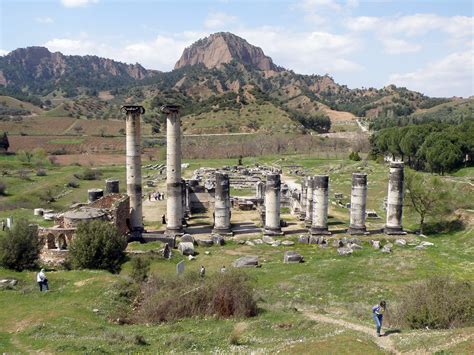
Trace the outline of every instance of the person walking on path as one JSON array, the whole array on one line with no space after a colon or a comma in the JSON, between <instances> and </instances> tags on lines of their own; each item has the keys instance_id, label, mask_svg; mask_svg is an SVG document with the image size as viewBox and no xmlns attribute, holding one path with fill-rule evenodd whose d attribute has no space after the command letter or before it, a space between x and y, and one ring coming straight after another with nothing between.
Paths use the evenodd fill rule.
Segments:
<instances>
[{"instance_id":1,"label":"person walking on path","mask_svg":"<svg viewBox=\"0 0 474 355\"><path fill-rule=\"evenodd\" d=\"M375 322L377 335L379 337L381 336L381 332L383 317L386 307L386 302L381 300L380 304L376 305L372 308L373 318Z\"/></svg>"},{"instance_id":2,"label":"person walking on path","mask_svg":"<svg viewBox=\"0 0 474 355\"><path fill-rule=\"evenodd\" d=\"M43 269L42 268L38 274L37 272L37 282L39 286L40 290L41 293L44 289L44 291L48 291L49 289L48 285L48 281L45 274L45 270Z\"/></svg>"}]
</instances>

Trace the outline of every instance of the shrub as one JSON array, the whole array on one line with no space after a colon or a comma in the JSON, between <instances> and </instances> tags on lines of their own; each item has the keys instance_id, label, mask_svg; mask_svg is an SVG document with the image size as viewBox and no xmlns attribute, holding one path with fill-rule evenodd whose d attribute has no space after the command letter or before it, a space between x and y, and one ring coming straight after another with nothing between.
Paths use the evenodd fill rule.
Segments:
<instances>
[{"instance_id":1,"label":"shrub","mask_svg":"<svg viewBox=\"0 0 474 355\"><path fill-rule=\"evenodd\" d=\"M26 269L31 269L35 268L39 255L39 251L40 247L38 242L37 229L35 226L31 226L28 221L21 219L14 223L13 228L6 233L3 237L0 237L0 264L7 268L19 271Z\"/></svg>"},{"instance_id":2,"label":"shrub","mask_svg":"<svg viewBox=\"0 0 474 355\"><path fill-rule=\"evenodd\" d=\"M0 195L4 195L2 196L6 195L6 185L5 183L0 181Z\"/></svg>"},{"instance_id":3,"label":"shrub","mask_svg":"<svg viewBox=\"0 0 474 355\"><path fill-rule=\"evenodd\" d=\"M132 258L131 262L132 270L130 275L133 280L138 283L145 281L148 277L148 275L150 268L150 262L149 258L139 256L137 257Z\"/></svg>"},{"instance_id":4,"label":"shrub","mask_svg":"<svg viewBox=\"0 0 474 355\"><path fill-rule=\"evenodd\" d=\"M93 221L79 224L76 233L76 235L71 244L69 255L72 266L76 268L103 269L113 272L119 271L122 263L125 261L125 251L127 244L126 236L120 235L116 227L109 223L104 221Z\"/></svg>"},{"instance_id":5,"label":"shrub","mask_svg":"<svg viewBox=\"0 0 474 355\"><path fill-rule=\"evenodd\" d=\"M37 176L46 176L47 174L46 170L42 169L38 169L36 173Z\"/></svg>"},{"instance_id":6,"label":"shrub","mask_svg":"<svg viewBox=\"0 0 474 355\"><path fill-rule=\"evenodd\" d=\"M69 181L66 185L67 187L74 188L78 188L80 186L78 182L74 180Z\"/></svg>"},{"instance_id":7,"label":"shrub","mask_svg":"<svg viewBox=\"0 0 474 355\"><path fill-rule=\"evenodd\" d=\"M90 169L85 169L80 173L78 173L74 174L74 177L81 180L95 180L99 179L102 175L102 172L98 170Z\"/></svg>"},{"instance_id":8,"label":"shrub","mask_svg":"<svg viewBox=\"0 0 474 355\"><path fill-rule=\"evenodd\" d=\"M398 325L418 329L426 328L435 329L446 329L456 327L470 326L474 324L474 288L471 282L467 281L458 281L448 277L437 276L426 280L420 281L408 286L401 294L401 298L399 303L396 307L393 315L395 321Z\"/></svg>"},{"instance_id":9,"label":"shrub","mask_svg":"<svg viewBox=\"0 0 474 355\"><path fill-rule=\"evenodd\" d=\"M142 283L141 297L138 308L131 317L133 323L155 323L199 316L215 316L223 318L236 317L249 317L257 315L257 306L249 276L241 271L229 271L225 273L219 273L203 279L199 277L197 273L191 273L178 277L161 278L156 276L150 277L147 283Z\"/></svg>"},{"instance_id":10,"label":"shrub","mask_svg":"<svg viewBox=\"0 0 474 355\"><path fill-rule=\"evenodd\" d=\"M354 153L354 151L350 153L349 158L350 160L355 161L360 161L361 159L361 157L360 157L358 152L356 150Z\"/></svg>"}]
</instances>

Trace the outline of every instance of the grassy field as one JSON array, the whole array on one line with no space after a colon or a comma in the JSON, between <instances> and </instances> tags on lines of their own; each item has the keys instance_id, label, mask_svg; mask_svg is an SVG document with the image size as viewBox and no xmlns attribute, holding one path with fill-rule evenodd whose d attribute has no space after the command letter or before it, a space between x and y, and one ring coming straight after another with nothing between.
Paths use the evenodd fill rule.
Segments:
<instances>
[{"instance_id":1,"label":"grassy field","mask_svg":"<svg viewBox=\"0 0 474 355\"><path fill-rule=\"evenodd\" d=\"M339 257L335 249L299 244L289 247L261 245L250 246L231 241L222 247L198 247L197 261L190 261L175 252L171 260L164 260L154 254L151 267L153 274L174 275L176 263L184 259L186 272L197 273L200 265L206 265L207 278L242 255L259 255L262 268L245 270L252 276L260 310L259 316L246 319L219 319L215 318L189 319L155 325L120 325L107 319L112 284L130 274L131 266L127 261L120 274L86 270L66 271L58 270L48 272L52 292L42 294L37 291L34 272L16 272L0 269L0 278L15 277L20 281L16 289L0 291L0 351L9 353L55 352L78 353L170 352L187 353L191 352L206 353L214 352L267 353L381 354L393 352L470 354L474 352L474 327L441 331L404 329L380 340L360 329L373 329L370 307L384 297L389 305L386 329L390 328L390 310L408 283L435 275L449 275L474 282L474 232L472 225L460 230L431 235L425 239L410 233L406 238L410 243L426 239L435 245L425 250L395 246L391 255L370 248L368 239L394 240L382 235L363 236L363 249L357 251L350 257ZM308 156L268 156L261 158L245 158L243 164L265 163L281 165L300 164L311 173L328 173L330 177L330 198L336 191L348 196L350 189L350 174L354 171L366 171L369 175L368 208L374 209L383 217L382 200L386 193L388 169L384 166L373 163L318 159ZM40 206L39 194L46 188L63 187L81 167L71 166L50 168L46 177L31 176L32 181L24 181L13 173L28 167L11 157L1 157L0 170L7 170L14 175L6 177L8 195L0 198L0 216L32 216L31 208ZM121 179L121 188L125 187L123 166L100 167L102 178L96 181L80 181L80 187L59 198L52 206L59 210L73 202L86 200L86 188L102 186L104 178L115 177ZM348 210L330 205L330 229L341 229L348 221ZM183 171L187 177L199 166L235 165L235 159L188 161L191 166ZM464 188L466 179L472 179L474 170L468 167L449 177L454 188ZM284 250L296 250L304 256L305 264L282 264ZM128 246L130 250L148 252L161 248L157 242L142 245L134 242ZM418 226L412 211L405 209L404 226L410 230ZM239 345L231 344L229 337L235 328L240 329ZM384 218L368 222L369 227L376 228L384 224ZM468 207L472 209L472 190L463 196ZM299 223L288 213L282 217L292 223ZM329 323L326 318L347 322L343 324ZM284 239L296 240L299 234L292 234ZM4 209L22 204L24 208ZM289 175L288 169L284 167L284 175ZM196 218L191 224L202 221ZM151 173L144 169L143 175Z\"/></svg>"}]
</instances>

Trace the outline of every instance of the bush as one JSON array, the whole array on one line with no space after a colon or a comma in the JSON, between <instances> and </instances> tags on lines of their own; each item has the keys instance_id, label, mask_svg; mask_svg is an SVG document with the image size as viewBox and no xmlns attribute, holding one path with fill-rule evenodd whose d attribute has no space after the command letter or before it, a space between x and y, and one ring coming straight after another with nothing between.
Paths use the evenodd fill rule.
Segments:
<instances>
[{"instance_id":1,"label":"bush","mask_svg":"<svg viewBox=\"0 0 474 355\"><path fill-rule=\"evenodd\" d=\"M415 329L422 329L426 328L435 329L446 329L456 327L461 327L474 325L474 288L471 282L467 281L458 281L448 277L444 277L436 276L424 281L420 281L408 286L401 294L401 298L399 304L395 307L394 318L395 322L399 325Z\"/></svg>"},{"instance_id":2,"label":"bush","mask_svg":"<svg viewBox=\"0 0 474 355\"><path fill-rule=\"evenodd\" d=\"M2 196L6 195L6 185L5 183L0 181L0 195L4 195Z\"/></svg>"},{"instance_id":3,"label":"bush","mask_svg":"<svg viewBox=\"0 0 474 355\"><path fill-rule=\"evenodd\" d=\"M103 269L113 272L118 272L122 264L125 260L125 250L127 246L127 240L125 236L120 235L116 227L109 223L104 221L93 221L79 224L76 233L76 235L71 244L69 255L71 263L74 268Z\"/></svg>"},{"instance_id":4,"label":"bush","mask_svg":"<svg viewBox=\"0 0 474 355\"><path fill-rule=\"evenodd\" d=\"M46 170L42 169L38 169L36 173L36 175L42 177L47 175L47 174Z\"/></svg>"},{"instance_id":5,"label":"bush","mask_svg":"<svg viewBox=\"0 0 474 355\"><path fill-rule=\"evenodd\" d=\"M356 150L354 153L354 151L350 153L349 158L350 160L355 161L360 161L361 159L361 157L360 157L358 152Z\"/></svg>"},{"instance_id":6,"label":"bush","mask_svg":"<svg viewBox=\"0 0 474 355\"><path fill-rule=\"evenodd\" d=\"M74 174L74 177L81 180L95 180L99 179L102 175L102 172L98 170L90 169L85 169L80 173L78 173Z\"/></svg>"},{"instance_id":7,"label":"bush","mask_svg":"<svg viewBox=\"0 0 474 355\"><path fill-rule=\"evenodd\" d=\"M215 316L223 318L238 317L249 317L257 315L257 307L249 276L241 271L229 271L225 273L219 273L203 279L199 277L197 273L191 273L178 277L161 278L156 276L151 276L146 283L142 283L140 300L136 303L139 307L133 312L129 312L131 323L155 323L192 317Z\"/></svg>"},{"instance_id":8,"label":"bush","mask_svg":"<svg viewBox=\"0 0 474 355\"><path fill-rule=\"evenodd\" d=\"M66 185L67 187L74 188L78 188L80 185L77 181L73 180L69 181Z\"/></svg>"},{"instance_id":9,"label":"bush","mask_svg":"<svg viewBox=\"0 0 474 355\"><path fill-rule=\"evenodd\" d=\"M150 259L145 257L137 256L139 257L136 257L132 258L131 262L132 270L130 275L133 280L138 283L145 281L148 277L148 275L150 268Z\"/></svg>"},{"instance_id":10,"label":"bush","mask_svg":"<svg viewBox=\"0 0 474 355\"><path fill-rule=\"evenodd\" d=\"M30 225L28 221L21 219L14 224L12 229L7 231L3 237L0 237L0 264L7 268L19 271L26 269L32 269L36 267L39 254L40 246L38 240L37 228Z\"/></svg>"}]
</instances>

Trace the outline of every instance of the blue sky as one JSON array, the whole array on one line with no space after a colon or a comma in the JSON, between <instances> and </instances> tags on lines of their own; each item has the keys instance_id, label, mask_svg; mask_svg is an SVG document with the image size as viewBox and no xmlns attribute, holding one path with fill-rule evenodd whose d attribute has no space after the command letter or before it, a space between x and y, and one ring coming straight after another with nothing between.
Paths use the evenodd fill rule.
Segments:
<instances>
[{"instance_id":1,"label":"blue sky","mask_svg":"<svg viewBox=\"0 0 474 355\"><path fill-rule=\"evenodd\" d=\"M0 54L5 54L16 48L37 45L67 54L93 54L131 63L138 62L150 69L171 70L185 48L198 39L219 31L230 31L261 47L277 64L303 74L330 74L337 82L351 87L381 87L392 83L433 96L473 96L474 46L474 22L472 1L456 0L403 0L399 1L381 0L292 0L266 1L262 0L168 1L146 0L131 1L113 0L54 0L44 1L0 0L1 23Z\"/></svg>"}]
</instances>

